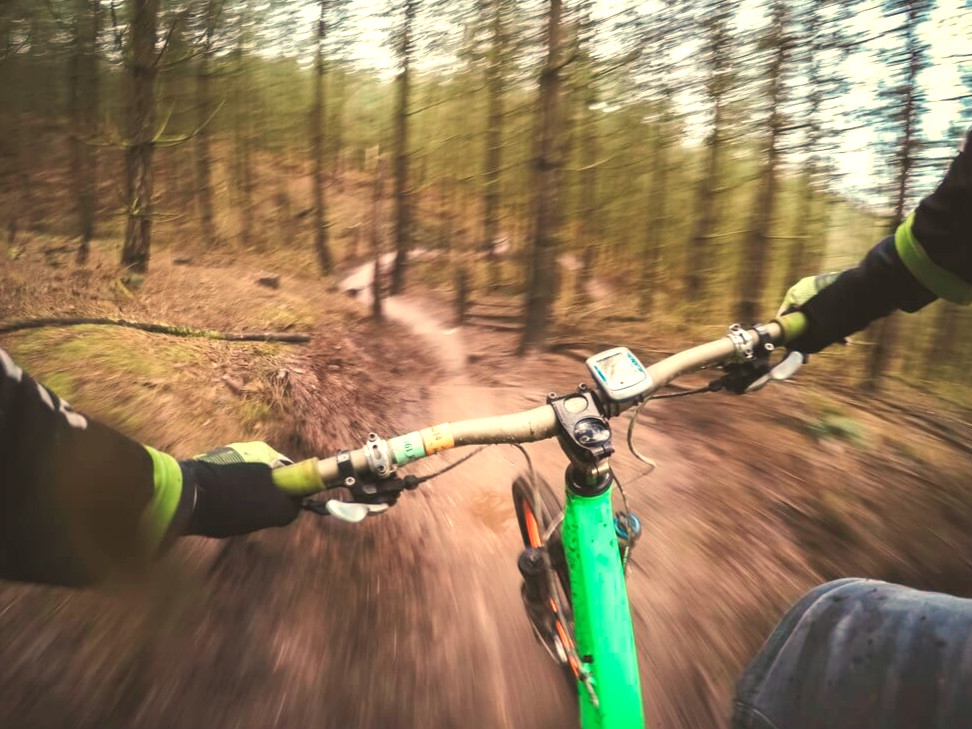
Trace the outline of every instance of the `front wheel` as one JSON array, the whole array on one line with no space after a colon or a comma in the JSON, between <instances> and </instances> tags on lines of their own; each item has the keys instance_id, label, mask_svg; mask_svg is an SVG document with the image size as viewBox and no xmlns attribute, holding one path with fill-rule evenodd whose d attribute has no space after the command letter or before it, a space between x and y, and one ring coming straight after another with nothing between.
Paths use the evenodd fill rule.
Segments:
<instances>
[{"instance_id":1,"label":"front wheel","mask_svg":"<svg viewBox=\"0 0 972 729\"><path fill-rule=\"evenodd\" d=\"M560 533L559 522L562 516L562 509L559 499L545 480L521 475L513 482L512 493L516 514L525 550L521 555L518 565L524 580L521 591L525 608L536 637L556 663L563 668L571 686L576 688L579 672L573 636L573 623L570 599L569 580Z\"/></svg>"}]
</instances>

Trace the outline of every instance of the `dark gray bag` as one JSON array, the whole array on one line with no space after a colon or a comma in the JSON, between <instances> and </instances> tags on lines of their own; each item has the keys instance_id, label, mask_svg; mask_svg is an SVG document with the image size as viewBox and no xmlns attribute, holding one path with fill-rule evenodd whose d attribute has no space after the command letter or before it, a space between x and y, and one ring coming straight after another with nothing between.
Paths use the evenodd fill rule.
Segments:
<instances>
[{"instance_id":1,"label":"dark gray bag","mask_svg":"<svg viewBox=\"0 0 972 729\"><path fill-rule=\"evenodd\" d=\"M737 688L732 726L736 729L972 729L972 600L865 579L844 579L822 585L807 594L788 611L740 679Z\"/></svg>"}]
</instances>

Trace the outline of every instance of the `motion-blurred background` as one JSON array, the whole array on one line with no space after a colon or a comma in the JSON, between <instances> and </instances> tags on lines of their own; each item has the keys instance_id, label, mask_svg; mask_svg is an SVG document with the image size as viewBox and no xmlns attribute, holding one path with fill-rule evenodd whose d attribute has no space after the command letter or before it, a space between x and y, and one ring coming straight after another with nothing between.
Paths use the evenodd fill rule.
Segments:
<instances>
[{"instance_id":1,"label":"motion-blurred background","mask_svg":"<svg viewBox=\"0 0 972 729\"><path fill-rule=\"evenodd\" d=\"M314 337L310 346L234 345L91 327L4 334L0 345L74 405L151 444L185 457L233 439L260 438L297 457L332 452L383 426L383 435L452 418L472 401L498 412L527 405L529 396L577 384L580 354L615 344L630 344L647 361L720 334L729 322L771 317L788 286L805 275L850 267L936 186L972 121L972 5L962 0L763 1L303 0L1 0L0 16L0 318L104 316L233 330L305 331ZM571 721L570 702L518 612L513 513L504 499L514 466L499 458L474 477L451 476L363 528L305 522L289 531L220 543L197 540L176 549L147 584L88 593L0 585L0 722L12 726L545 726ZM970 594L972 319L968 310L938 301L915 316L896 315L813 360L799 384L754 398L672 404L653 419L662 469L635 504L649 528L631 587L650 714L668 727L724 724L733 679L790 600L820 580L854 573ZM416 310L448 327L463 322L448 348L404 335ZM366 308L339 291L373 288L379 304ZM445 371L440 362L464 362L468 372Z\"/></svg>"}]
</instances>

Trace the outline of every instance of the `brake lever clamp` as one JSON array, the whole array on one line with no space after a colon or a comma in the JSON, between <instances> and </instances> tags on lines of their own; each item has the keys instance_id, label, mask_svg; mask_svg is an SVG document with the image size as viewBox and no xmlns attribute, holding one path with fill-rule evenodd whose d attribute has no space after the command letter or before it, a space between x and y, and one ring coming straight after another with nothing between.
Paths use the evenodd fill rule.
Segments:
<instances>
[{"instance_id":1,"label":"brake lever clamp","mask_svg":"<svg viewBox=\"0 0 972 729\"><path fill-rule=\"evenodd\" d=\"M736 355L745 361L751 361L756 357L755 344L753 337L740 323L733 323L728 330L727 335L733 344Z\"/></svg>"},{"instance_id":2,"label":"brake lever clamp","mask_svg":"<svg viewBox=\"0 0 972 729\"><path fill-rule=\"evenodd\" d=\"M394 504L397 500L402 491L415 489L421 482L418 477L409 474L403 478L396 475L386 478L375 481L367 481L357 480L354 485L346 487L351 493L353 502L368 504Z\"/></svg>"},{"instance_id":3,"label":"brake lever clamp","mask_svg":"<svg viewBox=\"0 0 972 729\"><path fill-rule=\"evenodd\" d=\"M344 521L359 521L370 513L380 513L396 503L402 491L416 489L421 482L419 477L412 475L403 477L393 476L374 482L351 478L351 483L346 476L342 486L336 487L345 489L350 494L351 500L347 501L338 498L306 499L302 504L303 509L322 515L332 515ZM368 507L363 510L350 508L355 506ZM361 518L353 518L358 514Z\"/></svg>"},{"instance_id":4,"label":"brake lever clamp","mask_svg":"<svg viewBox=\"0 0 972 729\"><path fill-rule=\"evenodd\" d=\"M757 324L751 328L758 334L755 339L747 333L748 337L742 337L739 332L746 332L737 324L730 329L730 336L737 345L737 352L740 352L740 346L737 342L748 341L749 349L741 352L746 357L745 361L727 364L723 368L727 374L709 383L712 390L724 389L731 393L741 395L757 391L774 381L784 381L792 378L804 363L806 359L802 353L795 351L791 352L781 361L774 366L770 361L770 356L775 350L767 325Z\"/></svg>"},{"instance_id":5,"label":"brake lever clamp","mask_svg":"<svg viewBox=\"0 0 972 729\"><path fill-rule=\"evenodd\" d=\"M746 393L751 385L768 374L771 368L767 358L738 363L733 363L723 366L726 374L710 383L710 388L716 391L725 390L733 394L741 395Z\"/></svg>"},{"instance_id":6,"label":"brake lever clamp","mask_svg":"<svg viewBox=\"0 0 972 729\"><path fill-rule=\"evenodd\" d=\"M763 324L756 324L751 327L756 333L755 337L743 326L737 323L729 327L728 336L732 340L736 353L743 360L724 365L725 375L709 384L715 390L724 389L733 394L743 394L753 391L753 385L758 382L762 383L755 390L765 385L773 368L770 362L770 356L775 349L768 327Z\"/></svg>"}]
</instances>

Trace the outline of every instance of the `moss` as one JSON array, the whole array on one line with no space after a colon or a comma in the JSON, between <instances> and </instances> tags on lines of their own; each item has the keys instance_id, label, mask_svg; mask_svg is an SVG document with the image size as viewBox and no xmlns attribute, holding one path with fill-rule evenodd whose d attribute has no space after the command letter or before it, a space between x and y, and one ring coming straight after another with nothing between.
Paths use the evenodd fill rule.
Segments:
<instances>
[{"instance_id":1,"label":"moss","mask_svg":"<svg viewBox=\"0 0 972 729\"><path fill-rule=\"evenodd\" d=\"M12 354L29 373L78 409L91 413L124 432L138 435L150 424L149 414L158 409L160 388L167 388L183 379L181 366L209 364L200 342L172 340L141 332L110 330L100 327L78 327L71 330L47 330L19 334L5 342Z\"/></svg>"},{"instance_id":2,"label":"moss","mask_svg":"<svg viewBox=\"0 0 972 729\"><path fill-rule=\"evenodd\" d=\"M861 423L836 408L825 408L819 417L807 423L808 432L818 440L829 438L848 442L858 447L865 446L867 439L867 430Z\"/></svg>"},{"instance_id":3,"label":"moss","mask_svg":"<svg viewBox=\"0 0 972 729\"><path fill-rule=\"evenodd\" d=\"M267 422L271 420L272 414L270 406L264 401L256 399L247 399L240 402L239 406L240 414L240 420L245 427L250 428Z\"/></svg>"},{"instance_id":4,"label":"moss","mask_svg":"<svg viewBox=\"0 0 972 729\"><path fill-rule=\"evenodd\" d=\"M315 317L309 309L298 309L282 304L275 304L264 307L258 311L255 318L256 326L263 330L274 331L312 331L315 321Z\"/></svg>"},{"instance_id":5,"label":"moss","mask_svg":"<svg viewBox=\"0 0 972 729\"><path fill-rule=\"evenodd\" d=\"M64 400L73 403L76 399L77 391L75 379L70 374L62 372L54 372L40 378L41 383Z\"/></svg>"}]
</instances>

